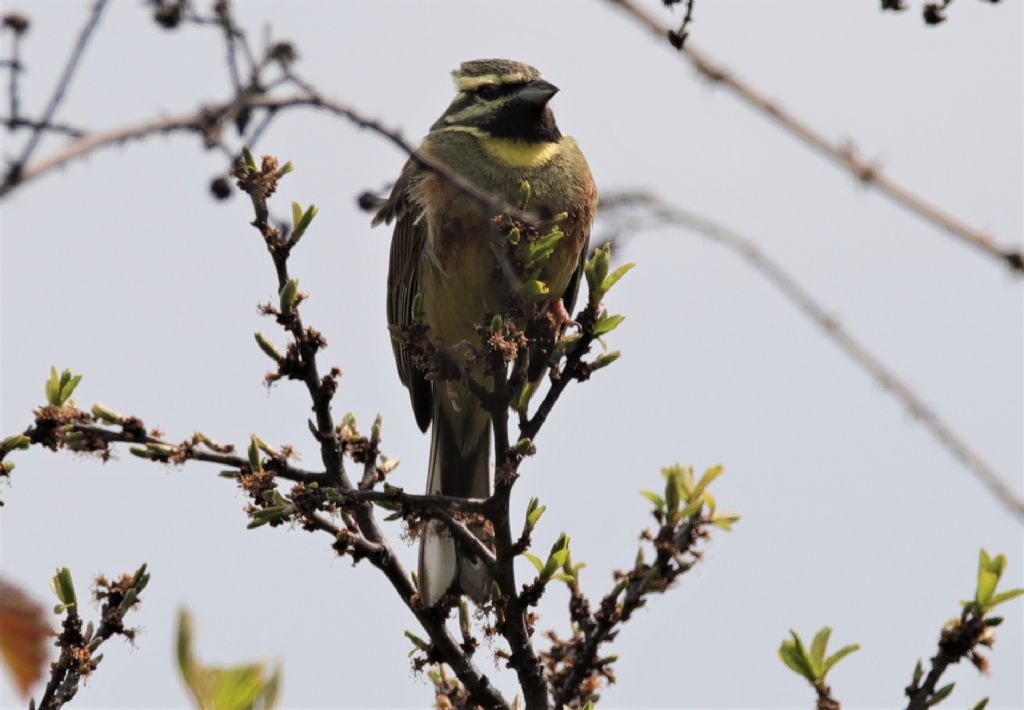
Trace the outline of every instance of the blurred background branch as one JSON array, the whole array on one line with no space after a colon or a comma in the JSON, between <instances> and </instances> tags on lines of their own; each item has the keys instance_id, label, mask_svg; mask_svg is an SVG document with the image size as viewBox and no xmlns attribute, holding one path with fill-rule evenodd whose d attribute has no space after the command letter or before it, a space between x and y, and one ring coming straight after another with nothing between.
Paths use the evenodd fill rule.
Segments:
<instances>
[{"instance_id":1,"label":"blurred background branch","mask_svg":"<svg viewBox=\"0 0 1024 710\"><path fill-rule=\"evenodd\" d=\"M683 45L679 43L679 55L688 60L695 70L717 86L723 86L749 106L759 111L768 119L787 130L802 142L846 169L863 185L877 189L900 205L948 233L1002 262L1018 276L1024 275L1024 256L1019 247L1002 246L993 237L961 220L940 206L921 196L915 191L885 175L878 166L860 157L860 152L852 142L837 143L830 140L820 131L723 66L709 54L689 44ZM623 9L633 19L667 44L676 31L663 23L633 0L606 0Z\"/></svg>"},{"instance_id":2,"label":"blurred background branch","mask_svg":"<svg viewBox=\"0 0 1024 710\"><path fill-rule=\"evenodd\" d=\"M601 207L601 219L610 221L611 242L620 242L618 235L634 236L643 229L666 224L681 227L726 246L739 255L754 269L766 277L837 345L890 394L900 401L910 414L927 428L939 443L958 459L996 498L1012 514L1024 523L1024 501L986 461L983 456L968 444L903 378L899 376L865 345L855 337L808 292L784 266L767 255L752 238L748 238L709 218L668 204L651 193L625 191L603 195Z\"/></svg>"}]
</instances>

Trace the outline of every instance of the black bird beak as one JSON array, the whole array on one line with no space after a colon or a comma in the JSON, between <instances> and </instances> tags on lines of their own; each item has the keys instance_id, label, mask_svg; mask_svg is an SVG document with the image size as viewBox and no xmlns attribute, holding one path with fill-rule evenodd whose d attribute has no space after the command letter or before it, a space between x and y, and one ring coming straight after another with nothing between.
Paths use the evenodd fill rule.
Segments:
<instances>
[{"instance_id":1,"label":"black bird beak","mask_svg":"<svg viewBox=\"0 0 1024 710\"><path fill-rule=\"evenodd\" d=\"M537 106L543 106L559 91L558 87L543 79L534 79L529 82L521 89L516 94L517 99L525 103Z\"/></svg>"}]
</instances>

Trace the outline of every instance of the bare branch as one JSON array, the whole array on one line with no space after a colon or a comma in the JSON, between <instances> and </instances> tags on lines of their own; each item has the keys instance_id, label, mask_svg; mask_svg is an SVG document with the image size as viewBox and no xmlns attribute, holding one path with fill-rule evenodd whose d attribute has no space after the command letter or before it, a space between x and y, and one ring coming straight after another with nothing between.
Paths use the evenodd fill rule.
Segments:
<instances>
[{"instance_id":1,"label":"bare branch","mask_svg":"<svg viewBox=\"0 0 1024 710\"><path fill-rule=\"evenodd\" d=\"M796 117L776 102L766 97L751 85L738 78L706 53L688 44L681 48L680 54L688 60L698 72L716 84L726 87L749 105L757 109L805 143L846 169L863 184L877 189L900 205L967 243L1004 262L1018 276L1024 275L1024 254L1019 248L1003 247L981 230L967 224L948 212L883 174L878 167L862 159L850 143L833 143L811 126ZM606 0L623 9L638 22L646 27L662 41L671 30L632 0Z\"/></svg>"},{"instance_id":2,"label":"bare branch","mask_svg":"<svg viewBox=\"0 0 1024 710\"><path fill-rule=\"evenodd\" d=\"M89 17L80 33L60 78L44 111L19 156L9 167L3 183L17 182L24 167L28 162L36 148L46 126L50 124L63 99L72 78L79 65L87 45L109 0L96 0ZM17 108L12 97L11 118L17 118ZM13 78L12 80L12 91L16 91ZM12 76L17 70L11 67Z\"/></svg>"},{"instance_id":3,"label":"bare branch","mask_svg":"<svg viewBox=\"0 0 1024 710\"><path fill-rule=\"evenodd\" d=\"M734 250L765 276L814 322L848 355L886 390L899 400L934 436L940 444L953 454L1014 515L1024 521L1024 502L975 450L942 419L913 389L849 332L832 316L779 264L771 259L758 248L755 242L708 218L670 206L653 195L641 192L607 195L603 201L603 208L607 211L626 204L641 205L660 221L680 226L698 233Z\"/></svg>"}]
</instances>

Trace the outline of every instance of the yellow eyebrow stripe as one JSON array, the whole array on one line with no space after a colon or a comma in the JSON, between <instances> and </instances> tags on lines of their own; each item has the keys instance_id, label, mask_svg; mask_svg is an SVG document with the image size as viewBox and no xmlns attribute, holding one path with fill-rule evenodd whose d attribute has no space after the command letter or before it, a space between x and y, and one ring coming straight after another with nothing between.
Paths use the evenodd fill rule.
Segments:
<instances>
[{"instance_id":1,"label":"yellow eyebrow stripe","mask_svg":"<svg viewBox=\"0 0 1024 710\"><path fill-rule=\"evenodd\" d=\"M499 84L522 83L527 81L527 77L521 73L512 73L503 75L491 74L476 76L462 76L454 75L456 86L459 91L470 91L486 84Z\"/></svg>"}]
</instances>

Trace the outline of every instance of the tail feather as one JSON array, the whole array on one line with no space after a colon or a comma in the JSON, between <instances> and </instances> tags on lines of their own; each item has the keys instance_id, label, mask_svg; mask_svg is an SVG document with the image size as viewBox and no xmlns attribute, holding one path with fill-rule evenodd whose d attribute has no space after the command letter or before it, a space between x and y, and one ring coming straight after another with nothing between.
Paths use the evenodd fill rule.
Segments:
<instances>
[{"instance_id":1,"label":"tail feather","mask_svg":"<svg viewBox=\"0 0 1024 710\"><path fill-rule=\"evenodd\" d=\"M469 397L462 398L462 406L457 408L448 396L447 383L437 383L434 390L431 446L427 493L466 497L488 497L491 493L491 430L489 416L474 402L467 401ZM490 578L483 564L462 558L450 534L443 526L435 521L426 526L420 545L418 574L421 599L426 606L433 606L457 583L462 592L481 602L489 596ZM484 531L474 528L474 533L484 540Z\"/></svg>"}]
</instances>

